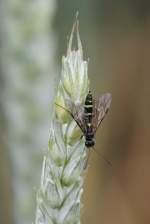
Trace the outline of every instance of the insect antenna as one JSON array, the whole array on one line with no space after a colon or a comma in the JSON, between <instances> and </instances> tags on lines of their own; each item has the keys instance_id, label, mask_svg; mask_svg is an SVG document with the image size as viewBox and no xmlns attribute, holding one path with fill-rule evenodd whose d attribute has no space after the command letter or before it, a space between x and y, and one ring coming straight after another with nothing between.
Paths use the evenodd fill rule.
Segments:
<instances>
[{"instance_id":1,"label":"insect antenna","mask_svg":"<svg viewBox=\"0 0 150 224\"><path fill-rule=\"evenodd\" d=\"M55 105L58 106L63 109L71 115L71 117L73 117L72 113L66 108L61 105L60 105L55 102Z\"/></svg>"},{"instance_id":2,"label":"insect antenna","mask_svg":"<svg viewBox=\"0 0 150 224\"><path fill-rule=\"evenodd\" d=\"M93 146L92 148L94 149L94 153L95 151L100 158L101 156L101 160L102 158L104 162L111 167L112 167L112 165L111 161L110 161L104 157L104 155L102 153L98 152L97 151Z\"/></svg>"}]
</instances>

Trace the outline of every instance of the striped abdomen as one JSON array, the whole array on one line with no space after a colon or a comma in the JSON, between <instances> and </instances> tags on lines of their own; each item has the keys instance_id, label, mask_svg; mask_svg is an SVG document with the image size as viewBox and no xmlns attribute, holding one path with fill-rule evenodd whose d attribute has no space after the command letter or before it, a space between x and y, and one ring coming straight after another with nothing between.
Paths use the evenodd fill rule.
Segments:
<instances>
[{"instance_id":1,"label":"striped abdomen","mask_svg":"<svg viewBox=\"0 0 150 224\"><path fill-rule=\"evenodd\" d=\"M93 109L93 101L91 92L89 91L88 95L86 96L84 108L84 120L86 129L85 136L85 144L87 147L91 147L94 146L95 142L94 141L94 135L92 125Z\"/></svg>"}]
</instances>

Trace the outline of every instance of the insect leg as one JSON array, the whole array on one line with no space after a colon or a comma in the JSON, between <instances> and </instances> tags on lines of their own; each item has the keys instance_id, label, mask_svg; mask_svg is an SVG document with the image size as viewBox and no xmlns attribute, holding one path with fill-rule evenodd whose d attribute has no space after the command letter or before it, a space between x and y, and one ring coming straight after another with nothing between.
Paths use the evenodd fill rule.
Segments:
<instances>
[{"instance_id":1,"label":"insect leg","mask_svg":"<svg viewBox=\"0 0 150 224\"><path fill-rule=\"evenodd\" d=\"M84 164L83 168L86 169L87 167L90 156L90 149L88 148L85 149L89 152L87 152L87 157Z\"/></svg>"},{"instance_id":2,"label":"insect leg","mask_svg":"<svg viewBox=\"0 0 150 224\"><path fill-rule=\"evenodd\" d=\"M74 118L71 112L66 108L61 105L60 105L56 103L54 104L56 105L68 112L71 116L72 117Z\"/></svg>"},{"instance_id":3,"label":"insect leg","mask_svg":"<svg viewBox=\"0 0 150 224\"><path fill-rule=\"evenodd\" d=\"M98 152L97 151L94 147L92 147L97 154L102 158L105 163L111 167L112 167L112 165L111 161L107 160L102 153Z\"/></svg>"},{"instance_id":4,"label":"insect leg","mask_svg":"<svg viewBox=\"0 0 150 224\"><path fill-rule=\"evenodd\" d=\"M80 141L82 139L84 135L81 135L80 137Z\"/></svg>"},{"instance_id":5,"label":"insect leg","mask_svg":"<svg viewBox=\"0 0 150 224\"><path fill-rule=\"evenodd\" d=\"M75 119L75 116L70 112L72 111L70 111L66 108L56 103L54 104L56 105L68 112L70 115L75 121L83 133L83 128L82 127L78 121L79 120Z\"/></svg>"}]
</instances>

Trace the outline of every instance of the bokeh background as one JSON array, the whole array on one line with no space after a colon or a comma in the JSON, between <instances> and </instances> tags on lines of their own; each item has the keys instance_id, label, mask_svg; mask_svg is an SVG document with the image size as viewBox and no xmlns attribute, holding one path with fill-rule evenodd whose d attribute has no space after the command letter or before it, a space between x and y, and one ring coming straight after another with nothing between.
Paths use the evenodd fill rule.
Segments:
<instances>
[{"instance_id":1,"label":"bokeh background","mask_svg":"<svg viewBox=\"0 0 150 224\"><path fill-rule=\"evenodd\" d=\"M61 57L66 53L67 37L70 33L76 11L79 11L80 32L85 58L89 58L89 75L91 83L91 89L96 97L105 92L111 92L113 99L110 112L97 133L96 150L104 155L114 165L110 167L93 151L90 158L88 171L84 187L85 191L83 196L82 223L107 224L150 224L150 120L149 116L150 110L150 2L146 0L63 0L32 0L28 1L18 0L0 0L0 223L7 224L25 224L34 222L36 203L36 190L40 183L40 179L42 163L42 158L47 146L52 105L55 91L59 78L61 66Z\"/></svg>"}]
</instances>

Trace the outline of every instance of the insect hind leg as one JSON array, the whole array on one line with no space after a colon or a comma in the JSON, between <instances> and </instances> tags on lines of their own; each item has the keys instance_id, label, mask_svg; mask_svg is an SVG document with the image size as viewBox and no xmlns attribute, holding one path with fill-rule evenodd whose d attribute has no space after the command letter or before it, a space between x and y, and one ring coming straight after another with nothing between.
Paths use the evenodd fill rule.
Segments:
<instances>
[{"instance_id":1,"label":"insect hind leg","mask_svg":"<svg viewBox=\"0 0 150 224\"><path fill-rule=\"evenodd\" d=\"M86 147L86 151L87 150L89 151L85 153L87 154L84 164L83 169L86 169L89 161L90 155L90 149Z\"/></svg>"},{"instance_id":2,"label":"insect hind leg","mask_svg":"<svg viewBox=\"0 0 150 224\"><path fill-rule=\"evenodd\" d=\"M112 167L112 165L111 161L110 161L104 157L104 155L102 153L98 152L97 151L94 147L91 147L94 151L95 152L102 158L105 163L111 167Z\"/></svg>"}]
</instances>

